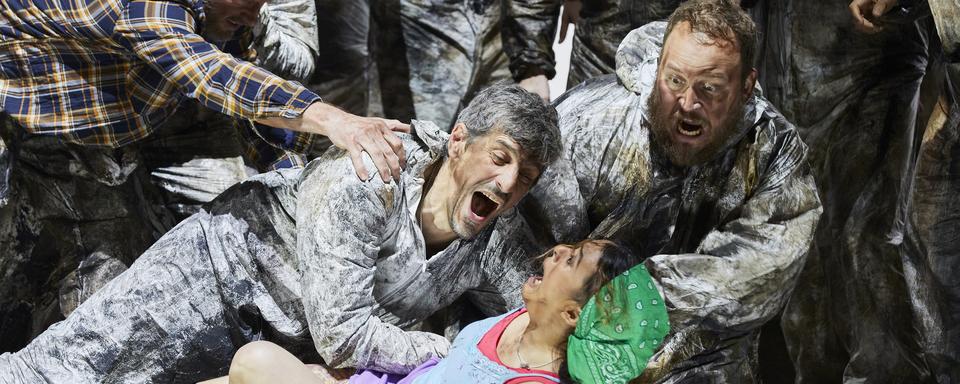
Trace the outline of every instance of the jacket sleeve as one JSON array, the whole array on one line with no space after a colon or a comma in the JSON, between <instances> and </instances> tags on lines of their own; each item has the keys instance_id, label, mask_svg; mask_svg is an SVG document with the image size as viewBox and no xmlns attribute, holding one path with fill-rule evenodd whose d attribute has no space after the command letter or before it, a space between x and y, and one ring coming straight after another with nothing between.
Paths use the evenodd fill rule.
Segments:
<instances>
[{"instance_id":1,"label":"jacket sleeve","mask_svg":"<svg viewBox=\"0 0 960 384\"><path fill-rule=\"evenodd\" d=\"M258 53L258 61L261 65L284 78L307 82L314 71L318 54L318 34L316 6L314 0L273 0L264 5L260 15L260 22L253 32L257 37L254 47Z\"/></svg>"},{"instance_id":2,"label":"jacket sleeve","mask_svg":"<svg viewBox=\"0 0 960 384\"><path fill-rule=\"evenodd\" d=\"M960 13L960 3L948 0L914 0L920 5L927 3L933 18L938 34L940 38L947 61L954 63L960 63L960 27L957 22L956 18Z\"/></svg>"},{"instance_id":3,"label":"jacket sleeve","mask_svg":"<svg viewBox=\"0 0 960 384\"><path fill-rule=\"evenodd\" d=\"M284 80L250 63L239 60L224 52L202 38L196 31L197 21L191 11L176 2L153 0L134 0L129 3L115 29L115 39L139 58L155 69L163 77L176 84L186 96L196 99L204 106L232 117L253 120L272 117L298 118L312 102L319 101L319 97L298 83Z\"/></svg>"},{"instance_id":4,"label":"jacket sleeve","mask_svg":"<svg viewBox=\"0 0 960 384\"><path fill-rule=\"evenodd\" d=\"M347 158L324 164L324 170L308 167L304 172L315 172L301 181L296 218L298 229L297 251L301 274L301 294L308 325L317 350L326 363L334 367L355 367L393 373L405 373L432 357L445 356L450 343L440 335L423 332L409 332L382 321L374 312L376 305L373 292L377 258L385 235L397 228L389 228L388 217L395 206L393 199L398 192L394 184L384 185L379 179L363 182L351 176L352 168ZM367 158L368 167L373 163Z\"/></svg>"},{"instance_id":5,"label":"jacket sleeve","mask_svg":"<svg viewBox=\"0 0 960 384\"><path fill-rule=\"evenodd\" d=\"M503 48L510 61L509 67L514 79L518 81L534 76L543 74L548 78L553 78L555 74L555 65L552 47L561 1L557 0L503 0L504 16L502 26L502 38Z\"/></svg>"},{"instance_id":6,"label":"jacket sleeve","mask_svg":"<svg viewBox=\"0 0 960 384\"><path fill-rule=\"evenodd\" d=\"M659 356L650 362L667 371L673 362L683 361L701 343L712 342L716 337L701 337L705 334L721 335L757 329L779 312L789 297L802 268L822 209L813 178L805 161L805 146L795 132L773 161L752 195L741 208L737 217L707 234L694 254L674 254L656 255L646 260L645 264L657 283L665 300L671 323L671 333Z\"/></svg>"}]
</instances>

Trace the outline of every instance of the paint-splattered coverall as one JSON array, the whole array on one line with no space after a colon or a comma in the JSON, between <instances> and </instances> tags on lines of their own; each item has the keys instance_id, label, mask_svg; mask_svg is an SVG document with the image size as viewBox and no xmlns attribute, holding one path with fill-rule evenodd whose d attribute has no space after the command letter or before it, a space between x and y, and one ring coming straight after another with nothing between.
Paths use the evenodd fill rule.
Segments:
<instances>
[{"instance_id":1,"label":"paint-splattered coverall","mask_svg":"<svg viewBox=\"0 0 960 384\"><path fill-rule=\"evenodd\" d=\"M17 350L52 323L59 320L126 267L165 232L232 185L248 176L241 156L245 147L232 118L204 107L191 98L183 103L142 141L109 145L109 137L102 141L88 140L92 130L77 124L65 124L64 135L26 135L27 128L0 111L0 275L5 276L0 283L0 351ZM24 76L36 85L59 78L58 65L80 70L88 64L85 81L71 83L76 88L68 98L66 90L58 94L66 101L52 105L80 104L80 99L97 95L102 99L122 99L132 93L106 86L98 90L76 91L97 79L96 73L110 79L110 71L97 65L136 56L117 48L110 38L123 34L116 27L110 35L110 18L120 16L100 14L99 24L90 25L81 12L49 11L54 15L74 15L76 28L61 30L58 17L44 18L41 11L10 10L0 23L6 31L2 39L5 66L1 81L15 84L21 81L17 74L30 67L25 60L37 60L35 67L50 70L46 75ZM306 22L295 13L313 8L312 0L276 0L267 5L262 16L260 54L263 62L288 75L312 70L311 39L296 28ZM16 55L25 48L10 48L30 39L36 44L29 49L40 49L46 45L82 47L76 50L64 49L80 58L83 47L93 46L97 60L71 61L75 57L65 53L63 65L56 54ZM134 107L139 102L128 102L124 108L106 101L88 109L96 116ZM155 79L160 76L143 63L122 74ZM152 97L163 98L171 89L152 90ZM51 125L64 116L38 120ZM88 138L79 145L71 134ZM282 153L263 142L270 152ZM306 64L299 59L305 56L311 59ZM139 80L131 80L125 84L137 84Z\"/></svg>"},{"instance_id":2,"label":"paint-splattered coverall","mask_svg":"<svg viewBox=\"0 0 960 384\"><path fill-rule=\"evenodd\" d=\"M944 90L944 56L933 23L955 25L957 20L936 20L923 10L925 1L903 1L882 19L883 31L870 35L856 30L845 0L818 1L767 0L759 2L755 14L765 37L761 51L760 80L767 96L795 123L811 149L811 163L825 208L810 256L781 322L799 383L844 382L854 383L953 382L960 380L960 290L956 276L960 269L959 208L955 202L960 186L957 148L960 118L955 93Z\"/></svg>"},{"instance_id":3,"label":"paint-splattered coverall","mask_svg":"<svg viewBox=\"0 0 960 384\"><path fill-rule=\"evenodd\" d=\"M428 258L415 212L421 199L424 168L438 160L448 136L430 123L416 123L416 137L404 135L408 164L399 183L383 184L377 177L365 183L356 178L349 156L335 148L303 169L268 172L236 185L162 237L127 270L82 304L71 316L50 328L20 352L0 355L0 382L57 382L90 383L190 382L225 374L234 351L249 340L265 338L290 347L311 342L325 362L333 366L359 367L388 372L406 372L431 357L445 355L450 342L438 334L408 330L467 291L476 305L493 315L520 304L519 289L526 277L525 258L529 253L503 241L503 237L522 233L522 217L513 213L500 217L495 224L471 240L456 240L442 251Z\"/></svg>"},{"instance_id":4,"label":"paint-splattered coverall","mask_svg":"<svg viewBox=\"0 0 960 384\"><path fill-rule=\"evenodd\" d=\"M581 10L573 38L567 87L571 88L590 78L615 73L615 56L621 41L632 30L653 21L666 20L683 0L584 0Z\"/></svg>"},{"instance_id":5,"label":"paint-splattered coverall","mask_svg":"<svg viewBox=\"0 0 960 384\"><path fill-rule=\"evenodd\" d=\"M458 111L467 105L476 93L497 81L512 79L518 81L541 73L551 79L555 73L552 46L559 1L549 0L391 0L378 2L373 12L379 30L377 38L377 65L379 70L384 114L394 118L412 118L434 121L444 129L451 128Z\"/></svg>"},{"instance_id":6,"label":"paint-splattered coverall","mask_svg":"<svg viewBox=\"0 0 960 384\"><path fill-rule=\"evenodd\" d=\"M806 162L807 149L796 130L758 94L748 100L737 130L717 159L685 169L672 166L651 142L645 101L653 88L664 23L658 21L634 31L623 41L617 55L617 74L593 79L570 91L557 101L565 153L545 174L521 209L529 223L539 223L561 242L588 236L613 239L626 245L646 259L645 264L664 293L672 328L671 334L651 363L639 382L753 382L755 377L757 330L781 310L791 292L802 267L821 209L815 185Z\"/></svg>"}]
</instances>

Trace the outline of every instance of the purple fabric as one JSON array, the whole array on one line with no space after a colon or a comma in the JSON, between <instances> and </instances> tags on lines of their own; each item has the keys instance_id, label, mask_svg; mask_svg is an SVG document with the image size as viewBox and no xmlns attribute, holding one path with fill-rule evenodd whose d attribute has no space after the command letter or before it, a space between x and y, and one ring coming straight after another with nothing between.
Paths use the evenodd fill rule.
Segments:
<instances>
[{"instance_id":1,"label":"purple fabric","mask_svg":"<svg viewBox=\"0 0 960 384\"><path fill-rule=\"evenodd\" d=\"M370 370L360 370L349 379L349 384L411 384L415 378L427 372L439 363L441 358L433 357L415 368L408 375L391 374Z\"/></svg>"}]
</instances>

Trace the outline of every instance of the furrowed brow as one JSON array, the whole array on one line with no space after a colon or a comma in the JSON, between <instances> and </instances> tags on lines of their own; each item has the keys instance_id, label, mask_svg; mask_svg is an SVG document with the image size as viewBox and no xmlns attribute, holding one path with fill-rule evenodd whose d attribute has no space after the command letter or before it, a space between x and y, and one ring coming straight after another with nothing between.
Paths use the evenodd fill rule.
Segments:
<instances>
[{"instance_id":1,"label":"furrowed brow","mask_svg":"<svg viewBox=\"0 0 960 384\"><path fill-rule=\"evenodd\" d=\"M503 138L498 138L495 142L501 146L504 147L512 152L518 155L520 151L518 146L514 143L510 142L510 141Z\"/></svg>"}]
</instances>

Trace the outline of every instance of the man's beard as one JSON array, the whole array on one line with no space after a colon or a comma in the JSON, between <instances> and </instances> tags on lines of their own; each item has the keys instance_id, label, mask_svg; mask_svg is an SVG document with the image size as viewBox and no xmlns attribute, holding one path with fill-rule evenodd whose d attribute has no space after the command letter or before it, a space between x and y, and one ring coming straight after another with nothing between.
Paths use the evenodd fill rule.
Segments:
<instances>
[{"instance_id":1,"label":"man's beard","mask_svg":"<svg viewBox=\"0 0 960 384\"><path fill-rule=\"evenodd\" d=\"M691 148L681 143L674 142L671 137L673 131L677 129L678 119L668 115L661 115L662 97L658 88L654 87L653 91L646 104L654 143L660 149L674 165L685 167L702 164L714 159L725 147L730 138L737 133L737 125L742 118L746 99L742 97L732 109L733 113L718 127L712 127L706 146L700 149ZM702 134L707 134L705 130Z\"/></svg>"}]
</instances>

